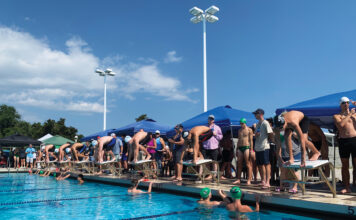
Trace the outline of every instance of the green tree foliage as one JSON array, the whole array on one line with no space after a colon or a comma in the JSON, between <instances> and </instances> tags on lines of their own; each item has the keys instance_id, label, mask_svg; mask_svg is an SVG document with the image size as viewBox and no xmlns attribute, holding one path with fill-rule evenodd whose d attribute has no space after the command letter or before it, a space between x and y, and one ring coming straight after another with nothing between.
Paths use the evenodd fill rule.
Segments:
<instances>
[{"instance_id":1,"label":"green tree foliage","mask_svg":"<svg viewBox=\"0 0 356 220\"><path fill-rule=\"evenodd\" d=\"M32 124L28 122L21 120L21 117L14 107L5 105L0 105L0 137L3 137L15 134L19 134L23 135L28 136L34 139L37 139L49 133L53 135L60 135L64 137L69 139L74 140L76 135L77 135L79 141L84 135L78 135L78 130L72 126L68 127L65 124L65 119L61 117L58 121L52 120L54 119L49 119L42 124L38 122Z\"/></svg>"},{"instance_id":2,"label":"green tree foliage","mask_svg":"<svg viewBox=\"0 0 356 220\"><path fill-rule=\"evenodd\" d=\"M137 118L135 119L136 121L137 122L148 119L147 114L143 114L141 115Z\"/></svg>"},{"instance_id":3,"label":"green tree foliage","mask_svg":"<svg viewBox=\"0 0 356 220\"><path fill-rule=\"evenodd\" d=\"M5 136L7 133L11 132L11 131L19 121L21 117L14 107L5 105L1 105L0 108L0 133L1 137Z\"/></svg>"}]
</instances>

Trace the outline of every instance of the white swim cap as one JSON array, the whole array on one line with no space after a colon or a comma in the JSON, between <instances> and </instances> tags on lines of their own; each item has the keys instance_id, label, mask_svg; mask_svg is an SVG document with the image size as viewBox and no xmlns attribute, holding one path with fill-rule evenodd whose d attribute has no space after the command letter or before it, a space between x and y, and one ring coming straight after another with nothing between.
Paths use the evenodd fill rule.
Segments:
<instances>
[{"instance_id":1,"label":"white swim cap","mask_svg":"<svg viewBox=\"0 0 356 220\"><path fill-rule=\"evenodd\" d=\"M42 151L45 150L45 146L43 145L41 148Z\"/></svg>"},{"instance_id":2,"label":"white swim cap","mask_svg":"<svg viewBox=\"0 0 356 220\"><path fill-rule=\"evenodd\" d=\"M59 152L59 149L57 147L54 152L57 153Z\"/></svg>"},{"instance_id":3,"label":"white swim cap","mask_svg":"<svg viewBox=\"0 0 356 220\"><path fill-rule=\"evenodd\" d=\"M190 132L187 131L183 132L183 136L182 134L183 138L187 138L189 134L189 133Z\"/></svg>"},{"instance_id":4,"label":"white swim cap","mask_svg":"<svg viewBox=\"0 0 356 220\"><path fill-rule=\"evenodd\" d=\"M126 136L124 139L124 140L127 144L132 138L130 136Z\"/></svg>"},{"instance_id":5,"label":"white swim cap","mask_svg":"<svg viewBox=\"0 0 356 220\"><path fill-rule=\"evenodd\" d=\"M99 143L95 140L94 140L91 142L92 146L95 146Z\"/></svg>"},{"instance_id":6,"label":"white swim cap","mask_svg":"<svg viewBox=\"0 0 356 220\"><path fill-rule=\"evenodd\" d=\"M68 153L72 150L70 148L66 148L66 153Z\"/></svg>"},{"instance_id":7,"label":"white swim cap","mask_svg":"<svg viewBox=\"0 0 356 220\"><path fill-rule=\"evenodd\" d=\"M117 135L115 133L111 133L111 137L113 137Z\"/></svg>"}]
</instances>

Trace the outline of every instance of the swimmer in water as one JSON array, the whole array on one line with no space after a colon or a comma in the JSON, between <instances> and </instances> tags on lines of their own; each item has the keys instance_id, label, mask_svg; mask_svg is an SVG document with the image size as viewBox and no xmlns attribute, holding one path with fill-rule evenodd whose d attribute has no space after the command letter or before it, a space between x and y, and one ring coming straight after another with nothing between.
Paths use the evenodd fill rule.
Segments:
<instances>
[{"instance_id":1,"label":"swimmer in water","mask_svg":"<svg viewBox=\"0 0 356 220\"><path fill-rule=\"evenodd\" d=\"M211 189L206 187L206 188L201 189L200 193L201 199L197 201L197 203L207 206L217 206L222 204L224 202L218 201L211 201L212 194L211 193Z\"/></svg>"},{"instance_id":2,"label":"swimmer in water","mask_svg":"<svg viewBox=\"0 0 356 220\"><path fill-rule=\"evenodd\" d=\"M152 187L153 182L150 182L149 185L148 190L147 192L137 189L138 186L141 181L143 181L143 179L135 179L131 181L132 185L133 186L129 188L128 191L130 193L138 194L145 193L151 193Z\"/></svg>"},{"instance_id":3,"label":"swimmer in water","mask_svg":"<svg viewBox=\"0 0 356 220\"><path fill-rule=\"evenodd\" d=\"M224 194L222 190L219 190L219 194L220 196L223 200L226 205L226 208L230 211L234 211L246 213L247 212L259 212L260 208L259 201L260 203L260 197L258 196L256 196L256 206L255 210L252 210L249 206L245 205L242 205L241 201L242 193L241 189L238 187L236 186L231 188L230 193L231 197L233 198L233 202L230 202L226 195Z\"/></svg>"}]
</instances>

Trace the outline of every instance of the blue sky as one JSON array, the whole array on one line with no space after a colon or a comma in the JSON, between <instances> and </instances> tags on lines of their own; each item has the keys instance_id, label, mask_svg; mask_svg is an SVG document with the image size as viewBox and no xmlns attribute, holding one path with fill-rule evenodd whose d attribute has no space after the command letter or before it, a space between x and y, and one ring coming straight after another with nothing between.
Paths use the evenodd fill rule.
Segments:
<instances>
[{"instance_id":1,"label":"blue sky","mask_svg":"<svg viewBox=\"0 0 356 220\"><path fill-rule=\"evenodd\" d=\"M173 125L203 112L203 61L202 24L191 24L189 9L195 6L205 9L213 4L221 9L216 15L221 19L216 23L207 25L208 93L208 109L227 104L241 110L252 111L260 107L266 110L266 116L272 116L276 108L328 94L355 89L356 77L356 1L292 0L247 1L243 0L229 1L134 0L126 1L108 1L68 0L54 1L2 0L0 6L0 103L14 105L27 121L34 122L63 117L67 119L67 124L78 128L80 133L87 135L102 130L103 79L93 73L96 67L112 68L118 76L108 78L108 101L107 128L117 128L133 122L136 117L143 113L163 124Z\"/></svg>"}]
</instances>

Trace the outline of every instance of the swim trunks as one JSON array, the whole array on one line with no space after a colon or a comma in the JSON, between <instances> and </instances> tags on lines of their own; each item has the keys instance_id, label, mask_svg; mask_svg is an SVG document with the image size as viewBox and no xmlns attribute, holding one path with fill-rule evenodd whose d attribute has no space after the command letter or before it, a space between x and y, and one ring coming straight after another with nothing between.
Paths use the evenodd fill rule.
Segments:
<instances>
[{"instance_id":1,"label":"swim trunks","mask_svg":"<svg viewBox=\"0 0 356 220\"><path fill-rule=\"evenodd\" d=\"M213 132L210 128L209 131L206 132L201 134L200 136L199 134L199 142L201 143L206 141L210 139L213 135Z\"/></svg>"},{"instance_id":2,"label":"swim trunks","mask_svg":"<svg viewBox=\"0 0 356 220\"><path fill-rule=\"evenodd\" d=\"M250 146L240 146L239 149L243 154L247 149L250 149Z\"/></svg>"},{"instance_id":3,"label":"swim trunks","mask_svg":"<svg viewBox=\"0 0 356 220\"><path fill-rule=\"evenodd\" d=\"M151 139L150 135L148 132L147 135L138 143L141 145L146 145Z\"/></svg>"},{"instance_id":4,"label":"swim trunks","mask_svg":"<svg viewBox=\"0 0 356 220\"><path fill-rule=\"evenodd\" d=\"M299 125L301 129L303 134L304 134L308 133L310 121L308 117L307 116L303 116L305 117L300 121Z\"/></svg>"},{"instance_id":5,"label":"swim trunks","mask_svg":"<svg viewBox=\"0 0 356 220\"><path fill-rule=\"evenodd\" d=\"M206 159L210 159L216 161L217 161L218 156L219 152L218 149L203 149L205 148L201 149L201 153L202 153L204 158Z\"/></svg>"},{"instance_id":6,"label":"swim trunks","mask_svg":"<svg viewBox=\"0 0 356 220\"><path fill-rule=\"evenodd\" d=\"M349 159L349 158L351 154L353 159L354 158L356 157L356 137L351 137L353 138L342 138L338 139L339 146L339 150L340 158L345 158Z\"/></svg>"},{"instance_id":7,"label":"swim trunks","mask_svg":"<svg viewBox=\"0 0 356 220\"><path fill-rule=\"evenodd\" d=\"M103 148L105 151L110 151L114 148L113 147L116 143L116 138L112 138L110 142L104 145Z\"/></svg>"}]
</instances>

